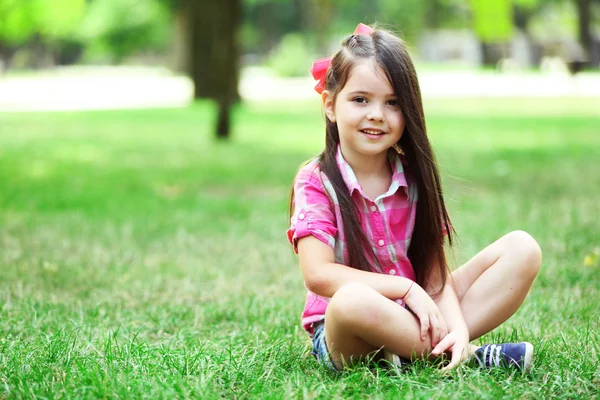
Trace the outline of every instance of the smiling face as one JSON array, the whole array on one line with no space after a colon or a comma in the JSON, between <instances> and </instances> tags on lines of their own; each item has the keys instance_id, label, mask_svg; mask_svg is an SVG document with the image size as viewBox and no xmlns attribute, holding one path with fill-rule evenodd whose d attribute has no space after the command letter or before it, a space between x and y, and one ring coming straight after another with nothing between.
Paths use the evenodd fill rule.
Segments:
<instances>
[{"instance_id":1,"label":"smiling face","mask_svg":"<svg viewBox=\"0 0 600 400\"><path fill-rule=\"evenodd\" d=\"M337 124L342 152L346 161L353 166L357 163L371 162L387 155L387 150L399 140L404 130L405 122L394 91L388 80L384 71L371 57L357 60L351 71L346 84L334 99L331 93L323 91L323 99L325 111L329 119Z\"/></svg>"}]
</instances>

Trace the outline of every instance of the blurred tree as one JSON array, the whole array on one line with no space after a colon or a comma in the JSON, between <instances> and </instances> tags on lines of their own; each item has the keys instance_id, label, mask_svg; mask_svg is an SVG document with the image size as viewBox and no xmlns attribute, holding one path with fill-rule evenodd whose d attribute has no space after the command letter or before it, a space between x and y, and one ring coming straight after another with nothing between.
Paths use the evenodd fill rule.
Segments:
<instances>
[{"instance_id":1,"label":"blurred tree","mask_svg":"<svg viewBox=\"0 0 600 400\"><path fill-rule=\"evenodd\" d=\"M92 0L89 5L80 27L78 34L88 45L87 54L92 59L109 57L112 62L121 62L126 57L134 53L147 50L163 49L166 45L169 33L168 29L170 18L170 11L164 2L157 0Z\"/></svg>"},{"instance_id":2,"label":"blurred tree","mask_svg":"<svg viewBox=\"0 0 600 400\"><path fill-rule=\"evenodd\" d=\"M22 2L18 0L0 0L0 40L6 44L17 44L22 43L28 39L35 32L36 27L33 3L29 2Z\"/></svg>"},{"instance_id":3,"label":"blurred tree","mask_svg":"<svg viewBox=\"0 0 600 400\"><path fill-rule=\"evenodd\" d=\"M242 0L243 9L241 23L244 27L244 31L252 30L252 43L245 37L240 38L245 51L253 53L266 54L276 46L281 37L288 33L299 32L310 34L314 32L315 12L316 8L326 9L331 0Z\"/></svg>"},{"instance_id":4,"label":"blurred tree","mask_svg":"<svg viewBox=\"0 0 600 400\"><path fill-rule=\"evenodd\" d=\"M528 28L527 26L532 17L536 14L544 3L544 0L513 0L513 14L514 22L515 26L524 32L527 32Z\"/></svg>"},{"instance_id":5,"label":"blurred tree","mask_svg":"<svg viewBox=\"0 0 600 400\"><path fill-rule=\"evenodd\" d=\"M524 32L529 40L532 40L528 27L529 21L538 13L549 7L559 4L570 3L574 5L577 12L577 34L578 40L583 49L585 56L570 55L566 60L572 72L576 72L587 65L596 66L600 65L600 43L594 37L593 32L594 12L593 5L600 6L600 0L513 0L514 8L514 20L515 26Z\"/></svg>"},{"instance_id":6,"label":"blurred tree","mask_svg":"<svg viewBox=\"0 0 600 400\"><path fill-rule=\"evenodd\" d=\"M378 8L375 17L377 20L390 25L402 34L404 38L410 41L415 40L419 32L423 30L427 22L427 4L422 0L405 0L401 1L393 0L378 0Z\"/></svg>"},{"instance_id":7,"label":"blurred tree","mask_svg":"<svg viewBox=\"0 0 600 400\"><path fill-rule=\"evenodd\" d=\"M463 0L425 0L425 15L426 21L425 26L430 29L437 29L445 27L463 27L467 25L466 16L467 16L468 6Z\"/></svg>"},{"instance_id":8,"label":"blurred tree","mask_svg":"<svg viewBox=\"0 0 600 400\"><path fill-rule=\"evenodd\" d=\"M311 23L310 27L313 30L315 38L315 43L316 51L320 54L328 54L327 35L330 30L334 7L333 0L312 0L310 2L312 13Z\"/></svg>"},{"instance_id":9,"label":"blurred tree","mask_svg":"<svg viewBox=\"0 0 600 400\"><path fill-rule=\"evenodd\" d=\"M239 99L238 89L239 69L238 28L240 24L242 7L241 0L182 0L180 5L188 16L189 42L190 50L189 67L190 75L194 83L194 98L209 98L215 100L218 106L218 112L216 128L216 137L225 139L230 136L231 126L231 108Z\"/></svg>"},{"instance_id":10,"label":"blurred tree","mask_svg":"<svg viewBox=\"0 0 600 400\"><path fill-rule=\"evenodd\" d=\"M29 39L35 30L35 25L30 10L29 3L24 4L17 0L0 0L0 67L3 73L8 68L17 45L22 43Z\"/></svg>"},{"instance_id":11,"label":"blurred tree","mask_svg":"<svg viewBox=\"0 0 600 400\"><path fill-rule=\"evenodd\" d=\"M386 28L401 34L409 42L414 42L425 29L437 29L445 27L464 26L465 15L467 10L463 0L328 0L312 0L319 6L319 12L323 12L321 6L329 4L331 9L323 15L323 19L328 26L333 26L333 32L351 32L359 22L370 24L376 23L379 27Z\"/></svg>"},{"instance_id":12,"label":"blurred tree","mask_svg":"<svg viewBox=\"0 0 600 400\"><path fill-rule=\"evenodd\" d=\"M468 8L463 0L289 0L243 0L243 13L241 43L244 52L264 56L273 50L284 36L291 33L302 35L309 49L314 49L317 54L327 54L331 49L331 35L340 36L345 32L351 32L359 22L370 24L376 23L380 26L403 34L404 38L413 42L424 28L434 29L444 27L464 26Z\"/></svg>"},{"instance_id":13,"label":"blurred tree","mask_svg":"<svg viewBox=\"0 0 600 400\"><path fill-rule=\"evenodd\" d=\"M535 42L530 30L529 25L530 22L537 13L539 13L548 2L557 1L555 0L513 0L513 22L516 28L522 33L528 49L529 55L529 65L537 65L541 56L541 52L536 51Z\"/></svg>"},{"instance_id":14,"label":"blurred tree","mask_svg":"<svg viewBox=\"0 0 600 400\"><path fill-rule=\"evenodd\" d=\"M281 77L295 77L308 76L309 72L309 67L314 59L309 49L305 36L298 33L289 33L283 37L277 46L271 52L267 64ZM321 54L327 54L325 52Z\"/></svg>"},{"instance_id":15,"label":"blurred tree","mask_svg":"<svg viewBox=\"0 0 600 400\"><path fill-rule=\"evenodd\" d=\"M44 46L54 44L60 39L68 36L74 33L85 10L86 0L30 0L26 1L16 0L0 0L0 54L6 69L10 62L10 58L17 47L33 40L38 47L38 53L46 50ZM35 54L39 57L43 54Z\"/></svg>"},{"instance_id":16,"label":"blurred tree","mask_svg":"<svg viewBox=\"0 0 600 400\"><path fill-rule=\"evenodd\" d=\"M483 55L483 65L495 65L499 60L505 56L507 44L513 33L512 10L510 0L472 0L470 1L473 18L474 30L481 42L481 46Z\"/></svg>"},{"instance_id":17,"label":"blurred tree","mask_svg":"<svg viewBox=\"0 0 600 400\"><path fill-rule=\"evenodd\" d=\"M578 70L586 65L590 65L596 67L600 66L600 42L594 39L594 36L592 32L592 22L593 18L592 7L592 3L600 4L600 0L573 0L576 4L578 19L578 38L580 43L585 51L587 60L580 66L574 65L570 66L572 70Z\"/></svg>"}]
</instances>

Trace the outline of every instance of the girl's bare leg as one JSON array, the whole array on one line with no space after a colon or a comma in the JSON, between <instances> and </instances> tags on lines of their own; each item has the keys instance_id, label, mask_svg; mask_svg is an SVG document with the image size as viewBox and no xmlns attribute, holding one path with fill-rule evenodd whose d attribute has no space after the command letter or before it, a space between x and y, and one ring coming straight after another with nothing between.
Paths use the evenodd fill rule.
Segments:
<instances>
[{"instance_id":1,"label":"girl's bare leg","mask_svg":"<svg viewBox=\"0 0 600 400\"><path fill-rule=\"evenodd\" d=\"M431 341L429 337L424 341L420 341L420 324L414 315L398 304L388 299L370 287L360 283L351 283L343 286L334 294L327 308L325 317L326 325L326 342L333 362L339 370L346 363L350 364L358 358L364 358L385 346L386 349L405 358L409 359L416 355L421 356L431 352Z\"/></svg>"},{"instance_id":2,"label":"girl's bare leg","mask_svg":"<svg viewBox=\"0 0 600 400\"><path fill-rule=\"evenodd\" d=\"M492 330L508 319L519 308L526 296L539 270L541 263L541 251L536 241L528 234L522 231L515 231L504 236L484 249L452 274L452 280L457 297L472 340ZM344 362L351 363L354 358L363 358L384 347L388 350L405 358L421 357L431 352L431 338L420 341L420 326L416 317L404 308L393 302L366 285L359 283L351 283L340 288L331 299L326 312L326 342L334 364L341 369ZM474 352L478 347L471 345L470 353Z\"/></svg>"},{"instance_id":3,"label":"girl's bare leg","mask_svg":"<svg viewBox=\"0 0 600 400\"><path fill-rule=\"evenodd\" d=\"M514 231L504 236L484 249L465 264L452 273L453 284L472 340L477 338L499 326L515 313L525 299L540 268L542 256L540 248L536 241L528 234L522 231ZM478 348L472 345L472 350Z\"/></svg>"}]
</instances>

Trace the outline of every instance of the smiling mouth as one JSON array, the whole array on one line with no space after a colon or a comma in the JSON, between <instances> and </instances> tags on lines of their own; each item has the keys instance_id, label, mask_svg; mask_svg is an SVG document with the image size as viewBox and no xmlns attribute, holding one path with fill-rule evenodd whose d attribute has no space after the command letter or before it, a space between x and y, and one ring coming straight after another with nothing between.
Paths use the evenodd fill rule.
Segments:
<instances>
[{"instance_id":1,"label":"smiling mouth","mask_svg":"<svg viewBox=\"0 0 600 400\"><path fill-rule=\"evenodd\" d=\"M359 130L363 133L370 135L382 135L386 133L384 132L379 130L363 129L364 130Z\"/></svg>"}]
</instances>

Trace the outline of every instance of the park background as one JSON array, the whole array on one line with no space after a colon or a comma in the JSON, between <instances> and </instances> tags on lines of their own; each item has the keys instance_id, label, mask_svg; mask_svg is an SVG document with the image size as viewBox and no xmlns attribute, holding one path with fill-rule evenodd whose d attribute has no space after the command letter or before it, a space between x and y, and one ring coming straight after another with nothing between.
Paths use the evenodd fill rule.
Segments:
<instances>
[{"instance_id":1,"label":"park background","mask_svg":"<svg viewBox=\"0 0 600 400\"><path fill-rule=\"evenodd\" d=\"M600 285L600 2L593 0L345 0L0 0L0 398L566 398L597 398L600 381L599 297ZM529 297L514 317L481 341L529 340L536 348L535 367L530 375L499 371L484 371L465 365L445 376L429 363L417 363L399 376L383 369L362 367L336 376L317 366L310 353L310 343L299 323L305 292L297 260L285 238L290 185L300 163L319 153L324 143L323 117L308 69L314 59L330 55L359 22L379 24L403 35L410 47L422 87L428 131L440 165L448 207L459 240L450 257L457 266L503 234L520 228L534 235L545 254L542 269Z\"/></svg>"}]
</instances>

